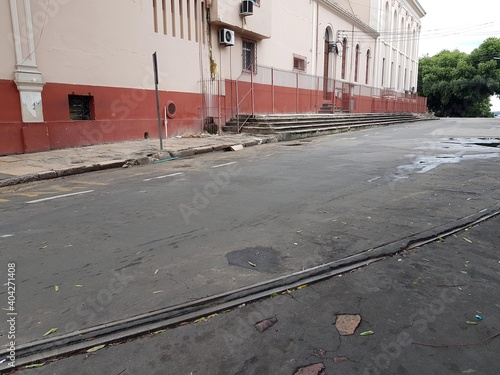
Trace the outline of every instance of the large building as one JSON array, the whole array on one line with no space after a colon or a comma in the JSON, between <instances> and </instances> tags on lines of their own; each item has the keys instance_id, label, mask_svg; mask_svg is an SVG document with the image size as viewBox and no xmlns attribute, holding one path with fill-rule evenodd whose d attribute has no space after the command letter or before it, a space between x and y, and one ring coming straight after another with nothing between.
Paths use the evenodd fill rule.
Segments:
<instances>
[{"instance_id":1,"label":"large building","mask_svg":"<svg viewBox=\"0 0 500 375\"><path fill-rule=\"evenodd\" d=\"M264 0L7 0L0 2L0 155L38 151L158 136L158 127L154 72L152 54L157 52L158 82L162 134L170 136L203 130L206 125L214 124L218 128L235 115L262 113L315 113L321 109L357 112L425 111L425 101L415 95L417 81L420 22L425 13L417 0Z\"/></svg>"}]
</instances>

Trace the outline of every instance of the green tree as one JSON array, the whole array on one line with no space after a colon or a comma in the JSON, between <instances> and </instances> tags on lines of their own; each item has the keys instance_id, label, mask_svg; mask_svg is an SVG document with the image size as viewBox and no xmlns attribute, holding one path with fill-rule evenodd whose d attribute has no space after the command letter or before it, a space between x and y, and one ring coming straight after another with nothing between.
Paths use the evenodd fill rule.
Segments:
<instances>
[{"instance_id":1,"label":"green tree","mask_svg":"<svg viewBox=\"0 0 500 375\"><path fill-rule=\"evenodd\" d=\"M492 117L489 99L491 95L500 95L500 60L493 59L500 56L500 38L490 38L485 41L469 55L457 50L452 51L444 50L432 57L426 56L420 60L418 90L419 94L428 98L428 108L438 116L467 117Z\"/></svg>"}]
</instances>

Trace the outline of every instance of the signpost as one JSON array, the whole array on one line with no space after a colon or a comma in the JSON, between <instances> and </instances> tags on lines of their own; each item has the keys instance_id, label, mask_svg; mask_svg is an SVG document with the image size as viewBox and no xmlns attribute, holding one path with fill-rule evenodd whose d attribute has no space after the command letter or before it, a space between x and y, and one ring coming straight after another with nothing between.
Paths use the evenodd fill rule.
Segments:
<instances>
[{"instance_id":1,"label":"signpost","mask_svg":"<svg viewBox=\"0 0 500 375\"><path fill-rule=\"evenodd\" d=\"M163 150L163 141L162 137L161 120L160 106L159 99L159 93L158 86L159 82L158 77L157 53L155 52L153 55L153 61L154 75L155 83L156 101L157 111L158 127L160 143L160 150Z\"/></svg>"}]
</instances>

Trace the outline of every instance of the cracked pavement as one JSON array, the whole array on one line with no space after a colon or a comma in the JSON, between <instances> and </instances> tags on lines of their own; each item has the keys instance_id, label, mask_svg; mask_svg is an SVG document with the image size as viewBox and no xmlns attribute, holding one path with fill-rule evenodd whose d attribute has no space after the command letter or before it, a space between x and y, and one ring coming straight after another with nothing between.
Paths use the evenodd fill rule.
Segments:
<instances>
[{"instance_id":1,"label":"cracked pavement","mask_svg":"<svg viewBox=\"0 0 500 375\"><path fill-rule=\"evenodd\" d=\"M492 219L443 239L380 261L366 267L284 294L272 297L212 316L203 321L188 324L117 345L111 345L93 354L81 354L46 364L40 368L20 371L23 375L40 374L164 374L209 375L214 374L294 374L301 368L318 363L324 364L324 370L318 374L458 374L466 373L498 374L498 353L500 349L500 302L498 295L500 280L500 214ZM335 327L335 314L360 314L363 320L354 335L341 337ZM253 325L274 315L279 321L261 334ZM360 336L366 330L374 331L372 336Z\"/></svg>"}]
</instances>

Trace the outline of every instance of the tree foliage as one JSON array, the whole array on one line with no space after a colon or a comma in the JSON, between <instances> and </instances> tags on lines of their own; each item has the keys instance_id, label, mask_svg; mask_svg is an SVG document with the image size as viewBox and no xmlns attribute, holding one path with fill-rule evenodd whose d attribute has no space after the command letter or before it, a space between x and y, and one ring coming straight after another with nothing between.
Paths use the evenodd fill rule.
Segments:
<instances>
[{"instance_id":1,"label":"tree foliage","mask_svg":"<svg viewBox=\"0 0 500 375\"><path fill-rule=\"evenodd\" d=\"M477 48L469 54L456 50L452 51L444 50L434 56L421 58L419 68L418 82L419 94L428 98L428 108L438 116L463 117L491 117L490 102L490 95L500 95L500 60L493 58L500 57L500 38L488 38Z\"/></svg>"}]
</instances>

